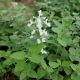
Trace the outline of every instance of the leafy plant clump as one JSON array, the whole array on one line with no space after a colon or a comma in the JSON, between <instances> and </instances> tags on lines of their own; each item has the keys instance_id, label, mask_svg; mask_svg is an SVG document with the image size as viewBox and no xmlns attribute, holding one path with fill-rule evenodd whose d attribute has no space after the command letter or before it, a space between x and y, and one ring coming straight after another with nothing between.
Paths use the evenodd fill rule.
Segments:
<instances>
[{"instance_id":1,"label":"leafy plant clump","mask_svg":"<svg viewBox=\"0 0 80 80\"><path fill-rule=\"evenodd\" d=\"M34 17L29 20L27 19L29 15L28 15L26 10L27 10L26 6L22 4L12 3L12 6L7 8L4 8L0 10L1 11L0 16L0 47L1 51L0 52L0 73L1 77L5 72L6 74L6 71L12 71L12 73L13 73L17 76L18 76L20 80L25 80L31 78L39 79L43 77L44 73L46 73L46 68L49 69L51 68L47 66L44 59L46 57L42 54L47 54L47 53L43 48L47 47L45 45L46 38L48 35L48 31L47 33L46 28L50 27L50 23L48 22L47 24L46 19L43 15L42 10L38 11L38 16ZM39 71L41 70L42 72ZM45 29L42 29L43 28Z\"/></svg>"},{"instance_id":2,"label":"leafy plant clump","mask_svg":"<svg viewBox=\"0 0 80 80\"><path fill-rule=\"evenodd\" d=\"M31 79L38 80L79 80L80 78L80 23L80 15L79 11L80 11L79 7L80 5L80 1L78 0L77 1L73 0L72 1L68 0L64 1L65 0L43 0L42 2L38 2L35 5L39 7L39 11L37 11L37 15L35 15L29 19L28 16L29 16L27 13L27 8L25 5L21 4L13 3L11 7L0 9L0 53L0 76L3 76L7 71L11 71L13 73L17 76L18 76L19 80L27 80Z\"/></svg>"}]
</instances>

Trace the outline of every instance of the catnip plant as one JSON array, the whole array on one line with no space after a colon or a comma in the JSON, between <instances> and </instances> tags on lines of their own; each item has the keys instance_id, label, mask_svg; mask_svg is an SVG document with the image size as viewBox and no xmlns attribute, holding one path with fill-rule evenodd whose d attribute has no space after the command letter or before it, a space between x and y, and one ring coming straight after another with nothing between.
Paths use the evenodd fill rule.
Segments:
<instances>
[{"instance_id":1,"label":"catnip plant","mask_svg":"<svg viewBox=\"0 0 80 80\"><path fill-rule=\"evenodd\" d=\"M44 14L40 9L38 12L38 16L34 16L29 20L27 20L26 10L26 6L25 6L21 4L16 3L12 3L12 6L6 9L7 8L1 9L0 18L0 26L1 30L0 35L1 46L5 46L9 49L2 51L1 49L0 53L0 57L1 59L4 58L5 60L0 61L0 73L2 76L5 72L6 74L7 69L13 73L17 76L18 76L20 80L25 80L30 78L34 78L39 79L43 77L43 76L47 76L48 73L51 73L53 71L52 68L49 67L46 63L44 59L47 54L48 56L48 53L45 48L46 48L46 43L45 45L48 35L47 28L51 27L51 23L48 20L46 16L44 16ZM38 65L39 67L37 71L35 71L35 67L36 69ZM41 70L42 72L39 71ZM47 74L45 74L46 72ZM4 27L1 27L2 26Z\"/></svg>"}]
</instances>

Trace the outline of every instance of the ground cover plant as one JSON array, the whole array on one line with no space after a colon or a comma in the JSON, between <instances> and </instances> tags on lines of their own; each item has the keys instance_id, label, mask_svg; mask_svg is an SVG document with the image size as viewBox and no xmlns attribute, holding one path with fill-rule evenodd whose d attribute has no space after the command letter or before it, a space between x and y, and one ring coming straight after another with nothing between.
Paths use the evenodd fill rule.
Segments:
<instances>
[{"instance_id":1,"label":"ground cover plant","mask_svg":"<svg viewBox=\"0 0 80 80\"><path fill-rule=\"evenodd\" d=\"M10 72L14 74L14 75L18 77L18 80L79 80L80 78L80 7L80 1L78 0L44 0L40 2L35 2L34 5L38 7L38 10L35 12L27 14L28 11L26 6L22 4L12 3L13 4L9 7L0 8L0 77L3 77L6 72Z\"/></svg>"}]
</instances>

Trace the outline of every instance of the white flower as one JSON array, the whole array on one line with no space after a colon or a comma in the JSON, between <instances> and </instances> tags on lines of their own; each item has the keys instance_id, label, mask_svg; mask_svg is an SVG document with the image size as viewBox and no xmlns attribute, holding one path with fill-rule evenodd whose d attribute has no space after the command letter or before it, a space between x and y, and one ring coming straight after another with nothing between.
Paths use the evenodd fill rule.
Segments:
<instances>
[{"instance_id":1,"label":"white flower","mask_svg":"<svg viewBox=\"0 0 80 80\"><path fill-rule=\"evenodd\" d=\"M43 37L47 36L47 31L43 30L40 28L39 30L40 36L45 36Z\"/></svg>"},{"instance_id":2,"label":"white flower","mask_svg":"<svg viewBox=\"0 0 80 80\"><path fill-rule=\"evenodd\" d=\"M34 15L32 20L31 18L28 24L29 28L32 24L36 24L36 26L40 35L39 37L41 38L37 39L37 43L39 44L43 42L46 42L46 37L48 34L46 30L47 29L41 29L44 27L43 24L44 23L49 27L52 25L49 23L47 18L42 16L44 15L43 14L41 10L38 11L39 16L38 17L34 17ZM33 29L31 33L30 39L31 39L35 36L32 35L34 35L36 31ZM35 20L34 21L34 19L35 19Z\"/></svg>"},{"instance_id":3,"label":"white flower","mask_svg":"<svg viewBox=\"0 0 80 80\"><path fill-rule=\"evenodd\" d=\"M45 36L49 35L47 33L47 31L43 30L43 35Z\"/></svg>"},{"instance_id":4,"label":"white flower","mask_svg":"<svg viewBox=\"0 0 80 80\"><path fill-rule=\"evenodd\" d=\"M30 18L30 20L27 26L30 27L33 23L33 22Z\"/></svg>"},{"instance_id":5,"label":"white flower","mask_svg":"<svg viewBox=\"0 0 80 80\"><path fill-rule=\"evenodd\" d=\"M41 42L41 40L39 39L37 39L37 43L40 44Z\"/></svg>"},{"instance_id":6,"label":"white flower","mask_svg":"<svg viewBox=\"0 0 80 80\"><path fill-rule=\"evenodd\" d=\"M51 23L47 21L49 20L47 19L43 22L49 27L51 27Z\"/></svg>"},{"instance_id":7,"label":"white flower","mask_svg":"<svg viewBox=\"0 0 80 80\"><path fill-rule=\"evenodd\" d=\"M45 38L42 38L42 42L46 42Z\"/></svg>"},{"instance_id":8,"label":"white flower","mask_svg":"<svg viewBox=\"0 0 80 80\"><path fill-rule=\"evenodd\" d=\"M51 23L47 22L46 25L49 27L51 27Z\"/></svg>"},{"instance_id":9,"label":"white flower","mask_svg":"<svg viewBox=\"0 0 80 80\"><path fill-rule=\"evenodd\" d=\"M43 34L43 30L41 29L39 29L40 36L44 35Z\"/></svg>"},{"instance_id":10,"label":"white flower","mask_svg":"<svg viewBox=\"0 0 80 80\"><path fill-rule=\"evenodd\" d=\"M43 14L41 10L38 11L39 16L43 16Z\"/></svg>"},{"instance_id":11,"label":"white flower","mask_svg":"<svg viewBox=\"0 0 80 80\"><path fill-rule=\"evenodd\" d=\"M47 18L45 17L41 17L45 20Z\"/></svg>"},{"instance_id":12,"label":"white flower","mask_svg":"<svg viewBox=\"0 0 80 80\"><path fill-rule=\"evenodd\" d=\"M38 17L37 20L37 25L38 29L42 28L42 21L41 17Z\"/></svg>"},{"instance_id":13,"label":"white flower","mask_svg":"<svg viewBox=\"0 0 80 80\"><path fill-rule=\"evenodd\" d=\"M32 36L31 34L30 39L34 38L33 34Z\"/></svg>"},{"instance_id":14,"label":"white flower","mask_svg":"<svg viewBox=\"0 0 80 80\"><path fill-rule=\"evenodd\" d=\"M34 29L31 33L32 35L35 34L36 31Z\"/></svg>"},{"instance_id":15,"label":"white flower","mask_svg":"<svg viewBox=\"0 0 80 80\"><path fill-rule=\"evenodd\" d=\"M43 48L41 51L42 54L47 54L47 50L46 52Z\"/></svg>"},{"instance_id":16,"label":"white flower","mask_svg":"<svg viewBox=\"0 0 80 80\"><path fill-rule=\"evenodd\" d=\"M46 36L48 35L47 32L48 31L42 30L42 33L41 38L42 42L46 42Z\"/></svg>"}]
</instances>

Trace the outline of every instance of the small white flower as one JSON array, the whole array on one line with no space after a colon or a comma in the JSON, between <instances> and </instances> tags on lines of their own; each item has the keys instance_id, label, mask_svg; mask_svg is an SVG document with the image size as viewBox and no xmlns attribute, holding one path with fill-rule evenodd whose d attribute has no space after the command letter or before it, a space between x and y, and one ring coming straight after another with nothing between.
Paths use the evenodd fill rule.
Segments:
<instances>
[{"instance_id":1,"label":"small white flower","mask_svg":"<svg viewBox=\"0 0 80 80\"><path fill-rule=\"evenodd\" d=\"M33 24L28 23L27 27L28 26L29 27Z\"/></svg>"},{"instance_id":2,"label":"small white flower","mask_svg":"<svg viewBox=\"0 0 80 80\"><path fill-rule=\"evenodd\" d=\"M40 36L44 35L43 34L43 33L42 29L39 29Z\"/></svg>"},{"instance_id":3,"label":"small white flower","mask_svg":"<svg viewBox=\"0 0 80 80\"><path fill-rule=\"evenodd\" d=\"M33 22L30 18L30 20L27 26L30 27L33 23Z\"/></svg>"},{"instance_id":4,"label":"small white flower","mask_svg":"<svg viewBox=\"0 0 80 80\"><path fill-rule=\"evenodd\" d=\"M35 34L36 31L34 29L31 33L32 35Z\"/></svg>"},{"instance_id":5,"label":"small white flower","mask_svg":"<svg viewBox=\"0 0 80 80\"><path fill-rule=\"evenodd\" d=\"M39 39L37 39L37 43L40 44L41 42L41 40Z\"/></svg>"},{"instance_id":6,"label":"small white flower","mask_svg":"<svg viewBox=\"0 0 80 80\"><path fill-rule=\"evenodd\" d=\"M47 21L49 20L47 19L43 22L49 27L51 27L51 23Z\"/></svg>"},{"instance_id":7,"label":"small white flower","mask_svg":"<svg viewBox=\"0 0 80 80\"><path fill-rule=\"evenodd\" d=\"M45 17L41 17L45 20L47 18Z\"/></svg>"},{"instance_id":8,"label":"small white flower","mask_svg":"<svg viewBox=\"0 0 80 80\"><path fill-rule=\"evenodd\" d=\"M37 27L40 29L42 26L42 20L39 16L37 19Z\"/></svg>"},{"instance_id":9,"label":"small white flower","mask_svg":"<svg viewBox=\"0 0 80 80\"><path fill-rule=\"evenodd\" d=\"M41 51L42 54L47 54L47 50L46 52L43 48Z\"/></svg>"},{"instance_id":10,"label":"small white flower","mask_svg":"<svg viewBox=\"0 0 80 80\"><path fill-rule=\"evenodd\" d=\"M39 16L43 16L43 14L41 10L38 11Z\"/></svg>"},{"instance_id":11,"label":"small white flower","mask_svg":"<svg viewBox=\"0 0 80 80\"><path fill-rule=\"evenodd\" d=\"M30 39L34 38L33 34L32 36L31 34Z\"/></svg>"},{"instance_id":12,"label":"small white flower","mask_svg":"<svg viewBox=\"0 0 80 80\"><path fill-rule=\"evenodd\" d=\"M46 42L45 38L42 38L42 42Z\"/></svg>"},{"instance_id":13,"label":"small white flower","mask_svg":"<svg viewBox=\"0 0 80 80\"><path fill-rule=\"evenodd\" d=\"M49 27L51 27L51 23L48 22L46 25Z\"/></svg>"},{"instance_id":14,"label":"small white flower","mask_svg":"<svg viewBox=\"0 0 80 80\"><path fill-rule=\"evenodd\" d=\"M48 36L47 31L40 29L39 30L40 36L43 37L47 36L47 34Z\"/></svg>"},{"instance_id":15,"label":"small white flower","mask_svg":"<svg viewBox=\"0 0 80 80\"><path fill-rule=\"evenodd\" d=\"M47 33L47 31L43 30L43 35L45 36L49 35Z\"/></svg>"}]
</instances>

